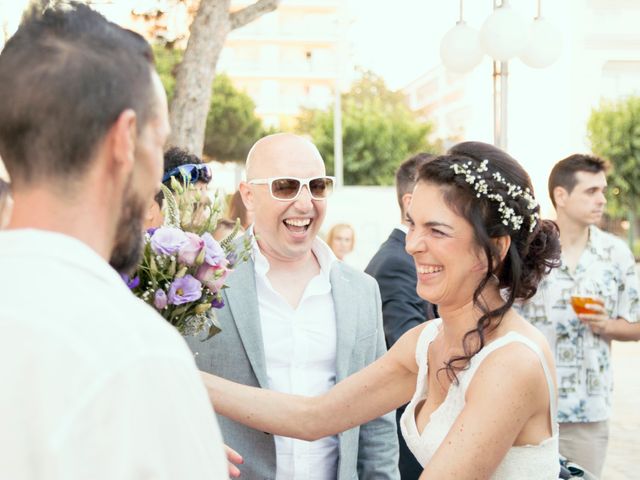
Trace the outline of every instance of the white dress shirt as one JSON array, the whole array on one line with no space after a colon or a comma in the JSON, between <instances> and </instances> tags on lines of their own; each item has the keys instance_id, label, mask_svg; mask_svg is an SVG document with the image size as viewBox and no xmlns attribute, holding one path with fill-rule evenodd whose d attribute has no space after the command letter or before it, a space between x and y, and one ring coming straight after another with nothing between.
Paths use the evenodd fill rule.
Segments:
<instances>
[{"instance_id":1,"label":"white dress shirt","mask_svg":"<svg viewBox=\"0 0 640 480\"><path fill-rule=\"evenodd\" d=\"M327 245L320 239L316 239L311 247L320 265L321 272L310 280L298 305L295 309L273 288L267 276L269 263L254 242L255 275L269 388L276 391L309 396L321 395L336 384L336 320L330 280L330 268L336 258ZM309 480L327 480L336 478L339 452L337 435L311 442L275 436L277 463L276 480L302 479Z\"/></svg>"},{"instance_id":2,"label":"white dress shirt","mask_svg":"<svg viewBox=\"0 0 640 480\"><path fill-rule=\"evenodd\" d=\"M204 387L187 346L179 334L150 307L132 295L117 273L87 245L73 238L57 233L33 230L0 231L0 386L0 478L13 480L42 479L58 480L211 479L229 478L219 430Z\"/></svg>"}]
</instances>

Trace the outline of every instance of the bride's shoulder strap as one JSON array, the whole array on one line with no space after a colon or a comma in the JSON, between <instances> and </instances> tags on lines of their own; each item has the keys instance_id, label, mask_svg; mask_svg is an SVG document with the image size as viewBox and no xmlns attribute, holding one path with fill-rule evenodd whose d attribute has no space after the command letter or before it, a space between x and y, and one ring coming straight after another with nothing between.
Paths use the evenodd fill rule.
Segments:
<instances>
[{"instance_id":1,"label":"bride's shoulder strap","mask_svg":"<svg viewBox=\"0 0 640 480\"><path fill-rule=\"evenodd\" d=\"M437 335L441 325L442 321L439 317L438 319L428 320L419 337L416 349L416 362L419 367L426 364L428 348L430 344Z\"/></svg>"},{"instance_id":2,"label":"bride's shoulder strap","mask_svg":"<svg viewBox=\"0 0 640 480\"><path fill-rule=\"evenodd\" d=\"M468 387L476 371L482 362L489 354L503 346L515 342L521 343L525 345L535 353L539 360L543 370L548 387L552 427L552 432L555 434L557 430L556 413L556 399L555 386L547 360L541 348L534 341L523 335L515 331L511 331L496 340L492 341L473 357L467 371L461 381L464 385L464 391Z\"/></svg>"}]
</instances>

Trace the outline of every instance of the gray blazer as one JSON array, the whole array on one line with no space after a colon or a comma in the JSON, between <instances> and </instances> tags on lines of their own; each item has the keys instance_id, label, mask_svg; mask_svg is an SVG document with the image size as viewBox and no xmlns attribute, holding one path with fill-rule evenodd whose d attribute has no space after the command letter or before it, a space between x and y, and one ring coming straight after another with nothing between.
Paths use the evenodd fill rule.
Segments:
<instances>
[{"instance_id":1,"label":"gray blazer","mask_svg":"<svg viewBox=\"0 0 640 480\"><path fill-rule=\"evenodd\" d=\"M186 339L195 356L197 365L200 369L246 385L268 387L253 262L250 260L237 266L226 282L230 288L223 291L225 307L217 311L222 330L219 334L204 342L192 337ZM337 382L372 362L386 351L381 312L381 303L377 285L372 278L340 262L334 262L330 275L337 323L337 356L336 360ZM338 480L367 479L399 479L398 466L398 442L393 412L366 424L339 434L339 447ZM246 427L219 415L218 420L226 443L244 456L245 463L240 466L243 480L275 479L276 471L275 441L273 435Z\"/></svg>"}]
</instances>

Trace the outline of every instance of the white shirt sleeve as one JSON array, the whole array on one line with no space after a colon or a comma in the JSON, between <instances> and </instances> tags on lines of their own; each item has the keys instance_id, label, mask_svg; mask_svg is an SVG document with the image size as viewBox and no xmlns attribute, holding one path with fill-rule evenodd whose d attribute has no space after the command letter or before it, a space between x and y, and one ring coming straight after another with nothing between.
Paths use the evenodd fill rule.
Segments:
<instances>
[{"instance_id":1,"label":"white shirt sleeve","mask_svg":"<svg viewBox=\"0 0 640 480\"><path fill-rule=\"evenodd\" d=\"M636 269L635 260L632 253L626 245L624 245L617 250L619 257L618 261L621 277L621 283L618 287L619 295L617 309L617 317L623 318L629 322L634 323L640 321L640 290L638 276Z\"/></svg>"}]
</instances>

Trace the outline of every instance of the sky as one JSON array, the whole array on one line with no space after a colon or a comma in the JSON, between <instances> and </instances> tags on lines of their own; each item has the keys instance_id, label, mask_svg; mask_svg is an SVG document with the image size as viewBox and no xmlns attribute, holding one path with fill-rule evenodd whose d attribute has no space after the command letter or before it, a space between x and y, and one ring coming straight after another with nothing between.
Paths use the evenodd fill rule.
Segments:
<instances>
[{"instance_id":1,"label":"sky","mask_svg":"<svg viewBox=\"0 0 640 480\"><path fill-rule=\"evenodd\" d=\"M382 76L390 87L394 89L401 88L440 63L439 56L439 43L444 34L455 25L459 14L459 2L455 0L396 0L392 1L368 0L343 0L346 2L349 28L350 57L353 63L367 68ZM491 1L467 0L464 4L465 20L472 26L479 29L483 21L491 12ZM16 27L27 0L0 0L0 23L7 21L11 29ZM533 18L536 4L535 0L511 0L510 4L524 16ZM115 0L113 6L107 8L117 16L138 2L129 0ZM549 8L549 14L553 15L553 9ZM138 0L144 3L150 0Z\"/></svg>"},{"instance_id":2,"label":"sky","mask_svg":"<svg viewBox=\"0 0 640 480\"><path fill-rule=\"evenodd\" d=\"M390 1L349 0L351 23L349 35L352 60L356 65L361 65L383 76L389 86L395 89L404 86L439 63L439 40L446 31L455 24L457 14L454 7L457 2L450 0L395 0L392 7Z\"/></svg>"},{"instance_id":3,"label":"sky","mask_svg":"<svg viewBox=\"0 0 640 480\"><path fill-rule=\"evenodd\" d=\"M439 52L440 40L457 22L459 14L459 0L399 0L389 1L361 0L347 0L351 18L351 23L349 35L354 63L364 66L383 76L390 87L395 89L403 87L432 68L440 64ZM479 30L484 20L492 13L491 1L487 0L467 0L464 4L464 20L471 26ZM510 6L525 18L533 19L536 13L536 0L510 0ZM543 14L558 27L561 21L551 1L542 2Z\"/></svg>"}]
</instances>

